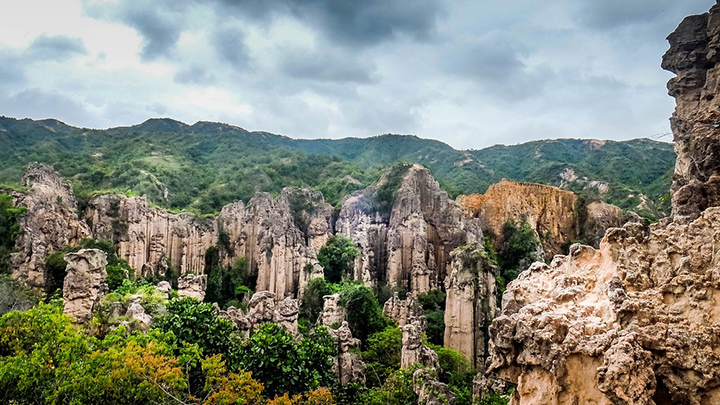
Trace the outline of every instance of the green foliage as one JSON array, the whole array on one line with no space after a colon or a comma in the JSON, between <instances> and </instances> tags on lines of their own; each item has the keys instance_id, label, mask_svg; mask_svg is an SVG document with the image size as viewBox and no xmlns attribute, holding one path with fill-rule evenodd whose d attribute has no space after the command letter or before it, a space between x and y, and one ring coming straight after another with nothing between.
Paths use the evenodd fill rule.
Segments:
<instances>
[{"instance_id":1,"label":"green foliage","mask_svg":"<svg viewBox=\"0 0 720 405\"><path fill-rule=\"evenodd\" d=\"M307 284L303 295L299 313L299 317L313 323L317 320L324 306L324 296L333 294L339 292L339 287L337 284L329 283L325 278L316 278L310 280Z\"/></svg>"},{"instance_id":2,"label":"green foliage","mask_svg":"<svg viewBox=\"0 0 720 405\"><path fill-rule=\"evenodd\" d=\"M13 198L6 194L0 194L0 274L9 274L10 270L10 255L15 249L15 242L20 233L20 227L18 221L19 217L25 213L25 208L14 208Z\"/></svg>"},{"instance_id":3,"label":"green foliage","mask_svg":"<svg viewBox=\"0 0 720 405\"><path fill-rule=\"evenodd\" d=\"M38 296L28 287L20 281L11 279L9 275L4 274L0 274L0 316L12 311L24 311L30 308L38 302Z\"/></svg>"},{"instance_id":4,"label":"green foliage","mask_svg":"<svg viewBox=\"0 0 720 405\"><path fill-rule=\"evenodd\" d=\"M385 215L389 214L392 208L397 192L401 185L403 179L412 164L404 162L399 162L394 164L386 171L384 179L385 181L380 183L374 197L373 210Z\"/></svg>"},{"instance_id":5,"label":"green foliage","mask_svg":"<svg viewBox=\"0 0 720 405\"><path fill-rule=\"evenodd\" d=\"M359 255L359 251L354 242L341 234L337 234L328 239L327 243L320 249L317 256L319 262L324 269L324 274L327 281L334 283L338 283L344 279L350 277L353 271L355 258Z\"/></svg>"},{"instance_id":6,"label":"green foliage","mask_svg":"<svg viewBox=\"0 0 720 405\"><path fill-rule=\"evenodd\" d=\"M503 292L505 284L515 279L519 273L527 267L533 262L537 260L536 252L540 243L533 229L523 220L517 222L510 220L503 225L503 243L502 248L497 256L497 261L500 268L500 276L498 279L501 287L500 291Z\"/></svg>"},{"instance_id":7,"label":"green foliage","mask_svg":"<svg viewBox=\"0 0 720 405\"><path fill-rule=\"evenodd\" d=\"M400 368L402 341L402 331L396 326L388 326L382 331L375 333L368 338L366 350L362 352L362 357L367 366L366 375L366 379L368 387L381 386L394 371Z\"/></svg>"},{"instance_id":8,"label":"green foliage","mask_svg":"<svg viewBox=\"0 0 720 405\"><path fill-rule=\"evenodd\" d=\"M208 275L205 300L207 302L215 302L223 308L231 306L242 307L241 303L246 294L252 294L252 289L248 285L255 287L256 281L256 276L249 273L246 259L241 257L236 259L231 267L225 270L219 267L212 267L206 266L206 272Z\"/></svg>"},{"instance_id":9,"label":"green foliage","mask_svg":"<svg viewBox=\"0 0 720 405\"><path fill-rule=\"evenodd\" d=\"M445 309L446 293L440 290L431 290L418 296L418 300L424 311L426 319L426 328L425 333L429 342L440 346L444 344L445 322L444 318L445 314Z\"/></svg>"},{"instance_id":10,"label":"green foliage","mask_svg":"<svg viewBox=\"0 0 720 405\"><path fill-rule=\"evenodd\" d=\"M267 395L279 395L285 392L292 394L302 393L317 388L322 385L331 385L334 381L334 376L332 372L332 356L337 353L336 343L324 328L318 328L313 333L297 343L290 334L274 323L267 323L260 326L242 346L239 362L242 368L252 372L253 376L264 383Z\"/></svg>"},{"instance_id":11,"label":"green foliage","mask_svg":"<svg viewBox=\"0 0 720 405\"><path fill-rule=\"evenodd\" d=\"M66 269L67 263L64 259L64 257L67 252L64 249L59 251L55 251L46 256L45 261L46 272L45 283L45 293L49 296L58 291L62 291L64 281L66 274Z\"/></svg>"},{"instance_id":12,"label":"green foliage","mask_svg":"<svg viewBox=\"0 0 720 405\"><path fill-rule=\"evenodd\" d=\"M446 383L456 395L456 404L461 405L472 405L472 383L476 372L472 367L469 361L461 354L451 349L436 345L430 344L429 347L433 349L438 355L439 364L442 371L438 376L441 382Z\"/></svg>"},{"instance_id":13,"label":"green foliage","mask_svg":"<svg viewBox=\"0 0 720 405\"><path fill-rule=\"evenodd\" d=\"M353 332L354 336L362 341L364 348L369 336L384 329L391 322L382 314L382 309L371 289L360 283L354 282L346 282L341 285L340 294L340 304L346 309L348 325Z\"/></svg>"},{"instance_id":14,"label":"green foliage","mask_svg":"<svg viewBox=\"0 0 720 405\"><path fill-rule=\"evenodd\" d=\"M418 398L413 389L412 376L417 367L407 369L401 369L396 371L388 377L383 386L373 388L367 392L363 399L364 403L370 405L404 405L417 403Z\"/></svg>"},{"instance_id":15,"label":"green foliage","mask_svg":"<svg viewBox=\"0 0 720 405\"><path fill-rule=\"evenodd\" d=\"M94 310L95 318L94 322L98 327L100 335L107 330L109 326L118 326L122 320L127 320L123 317L112 319L112 312L118 305L122 307L122 313L126 312L132 300L132 296L140 296L139 304L141 305L147 314L154 318L163 317L166 313L165 302L168 300L166 294L160 291L153 285L144 280L132 281L128 279L123 279L121 285L101 299L96 306ZM141 329L139 325L131 325L131 329Z\"/></svg>"},{"instance_id":16,"label":"green foliage","mask_svg":"<svg viewBox=\"0 0 720 405\"><path fill-rule=\"evenodd\" d=\"M217 317L215 308L209 303L203 303L193 298L171 299L166 306L167 314L154 322L152 327L166 333L171 331L175 337L175 344L197 344L204 354L223 354L228 353L230 346L230 336L233 330L233 324L226 319Z\"/></svg>"},{"instance_id":17,"label":"green foliage","mask_svg":"<svg viewBox=\"0 0 720 405\"><path fill-rule=\"evenodd\" d=\"M510 398L514 391L514 389L511 389L507 392L491 392L483 393L477 405L508 405L510 401Z\"/></svg>"}]
</instances>

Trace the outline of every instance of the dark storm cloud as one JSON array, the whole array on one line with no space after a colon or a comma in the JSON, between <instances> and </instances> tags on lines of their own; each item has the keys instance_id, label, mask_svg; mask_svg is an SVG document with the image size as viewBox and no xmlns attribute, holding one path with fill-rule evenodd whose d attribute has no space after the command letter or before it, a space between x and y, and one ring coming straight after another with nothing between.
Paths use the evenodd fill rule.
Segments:
<instances>
[{"instance_id":1,"label":"dark storm cloud","mask_svg":"<svg viewBox=\"0 0 720 405\"><path fill-rule=\"evenodd\" d=\"M214 47L221 59L229 63L235 70L241 70L248 66L249 62L249 57L247 52L247 48L245 44L245 36L243 32L234 28L223 28L215 31L212 39Z\"/></svg>"},{"instance_id":2,"label":"dark storm cloud","mask_svg":"<svg viewBox=\"0 0 720 405\"><path fill-rule=\"evenodd\" d=\"M576 18L583 24L594 29L610 29L637 24L655 24L664 20L669 24L677 25L685 14L688 8L696 8L700 14L707 10L708 0L682 0L682 5L676 0L581 0L576 3Z\"/></svg>"},{"instance_id":3,"label":"dark storm cloud","mask_svg":"<svg viewBox=\"0 0 720 405\"><path fill-rule=\"evenodd\" d=\"M279 66L280 71L285 75L292 78L306 79L324 82L353 83L370 83L372 79L372 73L373 67L358 58L356 54L335 50L324 47L320 50L311 52L304 50L289 50L283 53Z\"/></svg>"},{"instance_id":4,"label":"dark storm cloud","mask_svg":"<svg viewBox=\"0 0 720 405\"><path fill-rule=\"evenodd\" d=\"M0 99L0 107L5 114L21 118L27 117L36 119L53 118L59 118L68 123L74 125L86 125L96 119L85 108L83 104L73 99L60 94L56 92L50 92L35 88L21 91L5 99Z\"/></svg>"},{"instance_id":5,"label":"dark storm cloud","mask_svg":"<svg viewBox=\"0 0 720 405\"><path fill-rule=\"evenodd\" d=\"M222 5L238 11L243 15L254 18L264 18L280 15L292 15L307 25L320 27L329 39L351 45L372 45L391 38L399 34L406 34L418 39L428 38L435 28L436 21L443 12L445 3L439 0L414 0L410 2L401 0L230 0L216 0Z\"/></svg>"},{"instance_id":6,"label":"dark storm cloud","mask_svg":"<svg viewBox=\"0 0 720 405\"><path fill-rule=\"evenodd\" d=\"M153 60L161 56L167 55L173 48L179 37L181 30L175 21L158 13L143 11L131 11L122 17L126 23L137 30L143 36L143 48L140 55L146 60Z\"/></svg>"},{"instance_id":7,"label":"dark storm cloud","mask_svg":"<svg viewBox=\"0 0 720 405\"><path fill-rule=\"evenodd\" d=\"M38 59L62 61L66 60L78 55L86 55L87 51L82 40L78 38L73 38L65 36L56 36L50 37L45 35L41 35L32 41L25 53L25 57L29 59Z\"/></svg>"}]
</instances>

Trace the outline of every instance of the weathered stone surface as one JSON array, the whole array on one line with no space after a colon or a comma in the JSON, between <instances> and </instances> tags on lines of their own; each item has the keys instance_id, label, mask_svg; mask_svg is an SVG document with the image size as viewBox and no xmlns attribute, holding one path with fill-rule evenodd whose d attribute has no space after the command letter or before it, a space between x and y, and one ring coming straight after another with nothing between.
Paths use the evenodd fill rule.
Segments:
<instances>
[{"instance_id":1,"label":"weathered stone surface","mask_svg":"<svg viewBox=\"0 0 720 405\"><path fill-rule=\"evenodd\" d=\"M265 290L273 292L279 297L297 297L302 295L302 290L311 278L322 276L322 267L317 263L315 247L322 246L332 233L331 221L332 207L323 200L322 195L306 191L285 189L275 201L266 193L258 193L245 205L239 202L225 206L217 219L218 229L228 234L232 256L246 258L248 267L257 277L257 290ZM301 230L298 224L306 228ZM226 257L226 262L232 258Z\"/></svg>"},{"instance_id":2,"label":"weathered stone surface","mask_svg":"<svg viewBox=\"0 0 720 405\"><path fill-rule=\"evenodd\" d=\"M278 323L282 328L294 336L298 336L298 331L299 301L300 300L287 297L285 299L277 304L274 316L274 321Z\"/></svg>"},{"instance_id":3,"label":"weathered stone surface","mask_svg":"<svg viewBox=\"0 0 720 405\"><path fill-rule=\"evenodd\" d=\"M366 366L361 357L358 353L349 352L350 350L359 346L360 340L352 337L352 333L346 321L343 321L342 325L336 330L329 329L338 343L338 356L334 364L334 370L338 376L338 381L343 385L351 383L365 383L365 376Z\"/></svg>"},{"instance_id":4,"label":"weathered stone surface","mask_svg":"<svg viewBox=\"0 0 720 405\"><path fill-rule=\"evenodd\" d=\"M133 295L129 304L127 310L125 314L129 318L137 320L144 330L148 330L150 328L152 321L152 317L144 311L145 310L141 304L142 295Z\"/></svg>"},{"instance_id":5,"label":"weathered stone surface","mask_svg":"<svg viewBox=\"0 0 720 405\"><path fill-rule=\"evenodd\" d=\"M60 176L49 166L33 163L28 168L22 180L23 185L29 188L27 193L14 193L16 207L26 207L27 213L20 220L21 234L17 243L18 251L11 256L12 277L26 282L30 286L40 290L46 286L45 261L47 255L68 245L78 245L81 240L90 236L90 231L86 223L79 220L77 213L77 203L70 185L63 182Z\"/></svg>"},{"instance_id":6,"label":"weathered stone surface","mask_svg":"<svg viewBox=\"0 0 720 405\"><path fill-rule=\"evenodd\" d=\"M622 209L616 206L600 201L595 201L587 204L586 209L587 216L584 224L580 224L583 228L583 232L586 242L593 247L598 248L600 242L608 229L622 226L624 217Z\"/></svg>"},{"instance_id":7,"label":"weathered stone surface","mask_svg":"<svg viewBox=\"0 0 720 405\"><path fill-rule=\"evenodd\" d=\"M291 334L296 337L298 336L298 326L299 300L288 297L278 303L276 300L276 295L269 291L258 291L252 295L248 305L247 314L241 310L232 306L223 311L215 303L219 316L223 317L234 323L236 327L247 334L251 334L261 325L265 323L274 322Z\"/></svg>"},{"instance_id":8,"label":"weathered stone surface","mask_svg":"<svg viewBox=\"0 0 720 405\"><path fill-rule=\"evenodd\" d=\"M199 275L191 274L187 274L178 279L178 295L180 298L189 297L194 298L201 301L204 300L207 283L207 275L203 274Z\"/></svg>"},{"instance_id":9,"label":"weathered stone surface","mask_svg":"<svg viewBox=\"0 0 720 405\"><path fill-rule=\"evenodd\" d=\"M327 295L323 297L323 310L319 316L318 323L329 328L337 324L341 324L344 320L345 322L346 314L345 308L340 305L340 294L333 294L331 295Z\"/></svg>"},{"instance_id":10,"label":"weathered stone surface","mask_svg":"<svg viewBox=\"0 0 720 405\"><path fill-rule=\"evenodd\" d=\"M169 299L172 289L172 287L170 283L166 281L160 281L156 286L155 288L159 291L166 295Z\"/></svg>"},{"instance_id":11,"label":"weathered stone surface","mask_svg":"<svg viewBox=\"0 0 720 405\"><path fill-rule=\"evenodd\" d=\"M443 192L428 170L419 165L413 165L404 173L389 212L377 212L378 191L389 181L386 174L380 181L366 189L355 193L345 199L336 226L337 232L345 235L358 244L361 252L355 263L355 278L371 285L382 281L394 286L403 286L414 292L423 292L438 287L445 278L450 261L450 251L459 246L482 239L479 221L467 218L458 204L448 198L447 194Z\"/></svg>"},{"instance_id":12,"label":"weathered stone surface","mask_svg":"<svg viewBox=\"0 0 720 405\"><path fill-rule=\"evenodd\" d=\"M402 327L403 337L402 336L401 365L402 368L408 368L415 364L419 364L425 367L432 367L439 370L438 354L431 349L423 344L422 340L423 326L423 321L420 319L411 319L410 322Z\"/></svg>"},{"instance_id":13,"label":"weathered stone surface","mask_svg":"<svg viewBox=\"0 0 720 405\"><path fill-rule=\"evenodd\" d=\"M451 253L453 260L451 266L451 275L445 280L446 300L444 346L457 351L466 357L476 369L480 370L484 369L485 349L485 343L487 339L487 323L496 316L497 309L496 270L491 264L483 248L477 244L457 249Z\"/></svg>"},{"instance_id":14,"label":"weathered stone surface","mask_svg":"<svg viewBox=\"0 0 720 405\"><path fill-rule=\"evenodd\" d=\"M503 227L507 221L525 221L535 232L542 243L543 250L550 256L563 253L562 248L567 242L577 239L578 233L576 222L578 214L577 209L577 197L573 192L550 186L544 185L503 180L501 182L490 186L484 195L474 195L459 199L465 210L471 215L480 219L483 232L492 236L496 248L500 248L503 242Z\"/></svg>"},{"instance_id":15,"label":"weathered stone surface","mask_svg":"<svg viewBox=\"0 0 720 405\"><path fill-rule=\"evenodd\" d=\"M697 218L704 209L720 205L720 142L718 142L718 133L720 126L720 108L717 103L718 89L720 74L718 70L720 35L718 28L718 7L714 6L709 13L687 17L669 37L670 48L663 58L662 67L677 74L668 83L669 94L676 99L676 108L671 119L677 157L672 187L673 219L677 222L689 222Z\"/></svg>"},{"instance_id":16,"label":"weathered stone surface","mask_svg":"<svg viewBox=\"0 0 720 405\"><path fill-rule=\"evenodd\" d=\"M412 319L419 319L424 316L424 312L417 299L415 294L408 294L405 300L400 300L399 295L396 291L391 298L387 300L383 306L383 314L397 322L398 326L402 328L404 326Z\"/></svg>"},{"instance_id":17,"label":"weathered stone surface","mask_svg":"<svg viewBox=\"0 0 720 405\"><path fill-rule=\"evenodd\" d=\"M438 381L435 370L429 369L418 369L413 374L413 390L418 396L418 405L454 405L456 402L456 396L447 385Z\"/></svg>"},{"instance_id":18,"label":"weathered stone surface","mask_svg":"<svg viewBox=\"0 0 720 405\"><path fill-rule=\"evenodd\" d=\"M107 263L107 256L103 251L95 249L83 249L74 253L70 253L65 256L67 274L65 278L63 287L64 313L74 318L77 323L85 323L91 319L94 306L109 290L106 281L107 273L105 267Z\"/></svg>"},{"instance_id":19,"label":"weathered stone surface","mask_svg":"<svg viewBox=\"0 0 720 405\"><path fill-rule=\"evenodd\" d=\"M135 269L137 274L143 277L151 277L164 276L169 263L181 274L201 274L204 270L206 252L209 247L217 244L217 233L215 223L210 219L200 218L191 213L174 214L150 207L146 197L128 197L121 195L103 194L94 197L89 201L86 216L91 224L93 236L98 239L108 239L117 242L119 257L126 260Z\"/></svg>"},{"instance_id":20,"label":"weathered stone surface","mask_svg":"<svg viewBox=\"0 0 720 405\"><path fill-rule=\"evenodd\" d=\"M251 328L269 322L273 322L275 318L276 295L272 292L268 291L257 291L251 298L248 306L247 319L250 322Z\"/></svg>"}]
</instances>

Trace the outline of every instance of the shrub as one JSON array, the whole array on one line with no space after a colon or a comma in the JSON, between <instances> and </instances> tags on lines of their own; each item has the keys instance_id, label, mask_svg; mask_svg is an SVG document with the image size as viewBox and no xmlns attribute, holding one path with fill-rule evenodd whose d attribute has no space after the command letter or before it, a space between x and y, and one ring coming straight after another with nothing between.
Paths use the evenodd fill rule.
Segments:
<instances>
[{"instance_id":1,"label":"shrub","mask_svg":"<svg viewBox=\"0 0 720 405\"><path fill-rule=\"evenodd\" d=\"M368 386L380 386L386 381L387 377L400 367L402 343L402 331L396 326L388 326L383 331L375 333L368 338L367 344L367 348L362 354L363 359L367 365L366 377Z\"/></svg>"},{"instance_id":2,"label":"shrub","mask_svg":"<svg viewBox=\"0 0 720 405\"><path fill-rule=\"evenodd\" d=\"M325 279L333 283L338 283L345 278L351 277L354 266L354 260L359 255L359 251L353 242L349 239L340 234L331 237L318 253L318 260L324 269Z\"/></svg>"},{"instance_id":3,"label":"shrub","mask_svg":"<svg viewBox=\"0 0 720 405\"><path fill-rule=\"evenodd\" d=\"M362 341L364 347L368 337L373 334L383 330L391 322L383 315L381 307L372 291L364 285L356 282L348 282L341 285L340 294L340 304L346 309L348 325L354 336Z\"/></svg>"}]
</instances>

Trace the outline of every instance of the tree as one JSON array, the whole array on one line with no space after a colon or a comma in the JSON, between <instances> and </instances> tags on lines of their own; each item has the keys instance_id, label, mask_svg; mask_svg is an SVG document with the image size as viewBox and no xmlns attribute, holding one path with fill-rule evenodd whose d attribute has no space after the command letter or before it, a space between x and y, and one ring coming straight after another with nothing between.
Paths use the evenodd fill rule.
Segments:
<instances>
[{"instance_id":1,"label":"tree","mask_svg":"<svg viewBox=\"0 0 720 405\"><path fill-rule=\"evenodd\" d=\"M18 221L19 217L25 213L26 208L14 208L13 198L5 194L0 194L0 273L10 273L10 262L9 264L10 254L15 250L15 243L17 238L20 233L20 227Z\"/></svg>"},{"instance_id":2,"label":"tree","mask_svg":"<svg viewBox=\"0 0 720 405\"><path fill-rule=\"evenodd\" d=\"M335 283L339 283L342 279L352 275L355 258L359 255L359 251L353 242L349 239L340 234L331 237L327 242L326 245L322 247L318 253L318 260L324 269L325 278L330 282Z\"/></svg>"},{"instance_id":3,"label":"tree","mask_svg":"<svg viewBox=\"0 0 720 405\"><path fill-rule=\"evenodd\" d=\"M383 330L372 335L368 338L367 349L362 354L363 359L367 365L367 371L366 373L368 386L381 386L391 373L399 369L401 364L402 332L397 326L388 326Z\"/></svg>"},{"instance_id":4,"label":"tree","mask_svg":"<svg viewBox=\"0 0 720 405\"><path fill-rule=\"evenodd\" d=\"M348 282L341 285L340 296L340 304L346 309L348 325L356 338L360 339L363 343L363 348L369 336L384 329L389 323L388 319L382 314L382 308L371 290L363 284L355 282Z\"/></svg>"}]
</instances>

